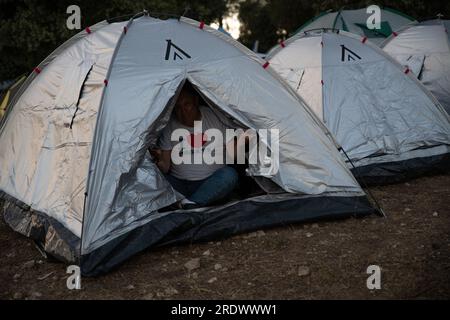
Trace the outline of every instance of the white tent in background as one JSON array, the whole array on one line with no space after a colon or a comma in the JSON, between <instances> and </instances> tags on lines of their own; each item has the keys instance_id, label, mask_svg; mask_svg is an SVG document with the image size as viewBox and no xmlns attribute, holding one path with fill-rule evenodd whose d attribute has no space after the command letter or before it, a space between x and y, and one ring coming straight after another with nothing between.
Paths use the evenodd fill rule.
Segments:
<instances>
[{"instance_id":1,"label":"white tent in background","mask_svg":"<svg viewBox=\"0 0 450 320\"><path fill-rule=\"evenodd\" d=\"M337 29L368 37L372 42L378 44L391 35L392 31L400 28L416 20L398 11L388 8L382 8L380 14L381 14L380 29L369 29L366 22L373 13L367 13L367 8L361 8L363 9L348 10L342 9L334 12L330 10L322 13L307 22L293 33L295 34L314 29Z\"/></svg>"},{"instance_id":2,"label":"white tent in background","mask_svg":"<svg viewBox=\"0 0 450 320\"><path fill-rule=\"evenodd\" d=\"M382 49L393 57L401 64L409 68L414 74L437 99L450 115L450 43L448 30L444 24L449 24L450 21L440 20L433 20L421 23L417 23L409 25L398 31L388 39L381 45Z\"/></svg>"},{"instance_id":3,"label":"white tent in background","mask_svg":"<svg viewBox=\"0 0 450 320\"><path fill-rule=\"evenodd\" d=\"M6 222L15 230L34 239L50 254L70 263L80 263L83 275L95 275L109 270L133 254L146 248L182 242L203 241L260 228L320 218L370 214L374 212L364 193L342 159L330 134L299 97L274 73L267 69L266 62L228 36L201 23L185 18L162 20L143 15L126 22L101 22L70 39L43 61L28 78L12 101L8 112L0 126L0 197L7 201L2 209ZM248 175L262 187L263 194L212 207L164 212L160 210L181 199L153 162L147 150L155 146L159 134L168 122L178 94L186 80L193 85L212 109L245 128L279 130L279 170L267 175L261 175L261 164L248 166Z\"/></svg>"},{"instance_id":4,"label":"white tent in background","mask_svg":"<svg viewBox=\"0 0 450 320\"><path fill-rule=\"evenodd\" d=\"M405 74L404 68L366 38L341 31L328 30L307 32L293 37L282 43L268 55L269 63L308 104L329 129L357 168L357 177L366 176L368 181L391 181L395 175L407 175L431 168L439 163L448 163L450 147L450 127L449 118L439 103L420 83L411 73Z\"/></svg>"}]
</instances>

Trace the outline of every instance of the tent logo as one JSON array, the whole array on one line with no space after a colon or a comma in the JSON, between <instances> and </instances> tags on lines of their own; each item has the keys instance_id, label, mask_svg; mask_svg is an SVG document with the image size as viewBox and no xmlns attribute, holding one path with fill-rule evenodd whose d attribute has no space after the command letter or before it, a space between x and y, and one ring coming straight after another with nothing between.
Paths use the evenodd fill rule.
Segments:
<instances>
[{"instance_id":1,"label":"tent logo","mask_svg":"<svg viewBox=\"0 0 450 320\"><path fill-rule=\"evenodd\" d=\"M183 60L183 56L189 59L191 58L191 56L179 47L173 43L171 39L166 39L167 43L165 56L165 60L169 60L171 54L172 48L173 47L174 48L173 53L173 60L177 60L178 59Z\"/></svg>"},{"instance_id":2,"label":"tent logo","mask_svg":"<svg viewBox=\"0 0 450 320\"><path fill-rule=\"evenodd\" d=\"M342 62L349 61L355 61L356 59L361 60L361 57L357 54L343 45L341 45L342 49L341 54L341 60Z\"/></svg>"}]
</instances>

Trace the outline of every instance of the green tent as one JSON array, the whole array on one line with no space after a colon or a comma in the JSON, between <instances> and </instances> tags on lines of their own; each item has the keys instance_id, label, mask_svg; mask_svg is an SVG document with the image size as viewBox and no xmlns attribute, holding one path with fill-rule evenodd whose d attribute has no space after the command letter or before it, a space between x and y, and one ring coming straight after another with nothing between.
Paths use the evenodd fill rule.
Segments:
<instances>
[{"instance_id":1,"label":"green tent","mask_svg":"<svg viewBox=\"0 0 450 320\"><path fill-rule=\"evenodd\" d=\"M331 11L331 10L324 12L310 20L298 29L295 33L303 32L307 30L329 28L342 30L370 38L368 39L376 44L380 44L385 39L391 35L393 30L397 30L403 26L414 21L414 19L402 13L389 8L381 8L381 16L380 29L369 29L367 25L367 20L373 13L367 13L366 8L363 9Z\"/></svg>"}]
</instances>

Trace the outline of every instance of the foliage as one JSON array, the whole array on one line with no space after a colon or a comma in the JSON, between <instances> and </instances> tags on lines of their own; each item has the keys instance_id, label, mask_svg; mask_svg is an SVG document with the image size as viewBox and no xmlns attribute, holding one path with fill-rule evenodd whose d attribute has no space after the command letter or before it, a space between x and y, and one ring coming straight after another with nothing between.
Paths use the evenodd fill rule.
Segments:
<instances>
[{"instance_id":1,"label":"foliage","mask_svg":"<svg viewBox=\"0 0 450 320\"><path fill-rule=\"evenodd\" d=\"M30 71L59 45L79 31L66 29L66 20L69 16L66 12L68 5L77 4L81 7L83 29L105 19L136 13L145 9L151 12L160 12L186 16L209 23L214 22L221 23L222 19L231 12L238 12L241 23L241 35L239 40L248 47L253 47L255 40L259 40L259 51L264 52L286 37L311 18L328 9L337 10L341 8L362 8L372 3L393 8L418 19L435 17L437 13L443 14L448 20L450 16L450 2L442 0L399 0L395 1L375 0L224 0L114 0L106 1L76 0L0 0L0 81L14 78L18 75ZM185 13L187 6L191 9Z\"/></svg>"},{"instance_id":2,"label":"foliage","mask_svg":"<svg viewBox=\"0 0 450 320\"><path fill-rule=\"evenodd\" d=\"M259 51L264 52L268 50L278 42L284 39L310 19L320 13L330 9L334 11L344 8L347 9L356 9L366 7L371 4L375 4L398 10L414 18L422 20L428 18L436 17L438 13L443 14L446 19L450 19L450 2L443 0L398 0L394 1L372 0L318 0L314 1L302 0L233 0L234 6L238 7L241 24L241 34L240 41L245 45L249 47L253 46L255 40L259 40Z\"/></svg>"},{"instance_id":3,"label":"foliage","mask_svg":"<svg viewBox=\"0 0 450 320\"><path fill-rule=\"evenodd\" d=\"M69 30L66 26L66 21L69 16L66 12L68 5L77 4L81 10L81 23L83 29L105 19L137 13L145 9L151 12L156 12L180 15L184 13L188 17L207 22L220 22L227 11L227 0L211 0L207 2L199 0L112 0L109 1L78 0L0 0L0 81L14 78L19 74L29 72L56 48L66 40L78 32L80 30ZM185 12L188 7L189 11Z\"/></svg>"}]
</instances>

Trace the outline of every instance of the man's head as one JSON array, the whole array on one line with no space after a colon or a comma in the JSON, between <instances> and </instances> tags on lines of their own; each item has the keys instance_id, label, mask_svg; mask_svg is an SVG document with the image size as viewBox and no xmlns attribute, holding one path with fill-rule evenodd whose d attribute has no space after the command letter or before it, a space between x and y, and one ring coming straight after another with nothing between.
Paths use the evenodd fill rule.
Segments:
<instances>
[{"instance_id":1,"label":"man's head","mask_svg":"<svg viewBox=\"0 0 450 320\"><path fill-rule=\"evenodd\" d=\"M197 94L190 84L186 84L181 91L178 97L177 101L175 105L175 114L178 121L184 125L189 126L193 126L195 120L200 120L201 115L198 107L199 105L199 98Z\"/></svg>"}]
</instances>

